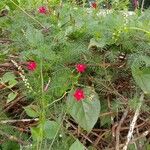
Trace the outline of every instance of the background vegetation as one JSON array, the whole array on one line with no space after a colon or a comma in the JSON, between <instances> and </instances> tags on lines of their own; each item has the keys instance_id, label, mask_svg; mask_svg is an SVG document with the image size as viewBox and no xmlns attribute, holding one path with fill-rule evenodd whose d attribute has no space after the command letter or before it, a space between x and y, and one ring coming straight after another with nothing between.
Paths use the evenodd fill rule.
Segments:
<instances>
[{"instance_id":1,"label":"background vegetation","mask_svg":"<svg viewBox=\"0 0 150 150\"><path fill-rule=\"evenodd\" d=\"M96 7L94 7L85 1L78 3L75 1L63 1L55 0L51 1L35 0L26 1L22 0L2 0L0 4L0 74L0 148L3 150L31 149L36 150L82 150L86 149L91 150L100 149L105 150L118 149L145 150L149 150L150 122L149 116L150 104L149 100L150 96L150 9L144 10L149 5L146 0L144 6L139 5L132 14L128 12L130 1L114 1L107 4L107 9L103 9L106 2L97 0Z\"/></svg>"}]
</instances>

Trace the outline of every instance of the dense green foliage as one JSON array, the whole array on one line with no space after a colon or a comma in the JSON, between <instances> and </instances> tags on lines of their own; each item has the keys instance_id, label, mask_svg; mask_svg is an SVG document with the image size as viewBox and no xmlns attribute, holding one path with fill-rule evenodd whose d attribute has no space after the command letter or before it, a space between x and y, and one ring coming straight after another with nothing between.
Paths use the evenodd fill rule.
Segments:
<instances>
[{"instance_id":1,"label":"dense green foliage","mask_svg":"<svg viewBox=\"0 0 150 150\"><path fill-rule=\"evenodd\" d=\"M20 75L14 76L11 71L6 74L1 74L1 83L7 83L7 87L1 92L1 98L8 103L13 101L19 93L12 90L12 87L19 87L21 92L25 97L29 104L28 106L24 106L24 110L27 116L31 118L39 118L38 125L30 128L32 139L28 134L16 132L11 126L0 126L0 129L13 135L20 137L24 140L32 143L32 146L22 147L25 149L43 149L66 150L68 149L73 150L78 146L81 150L85 149L79 141L74 139L74 136L70 136L68 133L69 124L64 123L65 118L67 118L71 115L76 122L81 128L81 130L91 131L96 123L96 126L106 128L111 126L111 120L110 116L106 117L99 117L101 113L107 112L109 108L105 102L110 98L110 104L113 112L117 112L127 107L134 110L137 104L141 93L145 94L146 99L149 99L150 89L150 10L140 13L133 13L131 16L128 11L112 10L108 12L107 10L96 10L89 8L80 7L73 4L65 3L60 5L59 0L55 0L47 6L50 12L45 15L38 13L37 9L44 3L34 1L10 1L4 2L0 2L0 8L5 9L9 8L8 15L0 18L0 39L10 39L10 44L1 44L0 63L10 60L14 66L16 61L19 66L24 62L34 60L38 66L34 72L28 71L26 67L22 66L23 70L22 73L25 80L20 79ZM82 88L86 95L86 99L80 102L75 101L73 95L74 91L79 88ZM85 73L78 73L75 66L77 64L86 64L87 67ZM2 111L1 119L9 119L12 117ZM12 145L9 141L1 146L4 150L8 150L7 146ZM144 103L142 107L149 109L148 103ZM125 59L118 58L123 52ZM9 55L16 55L20 56L15 59ZM44 90L48 82L48 89ZM15 69L21 71L16 65ZM2 94L5 89L5 95ZM20 117L16 116L17 120Z\"/></svg>"}]
</instances>

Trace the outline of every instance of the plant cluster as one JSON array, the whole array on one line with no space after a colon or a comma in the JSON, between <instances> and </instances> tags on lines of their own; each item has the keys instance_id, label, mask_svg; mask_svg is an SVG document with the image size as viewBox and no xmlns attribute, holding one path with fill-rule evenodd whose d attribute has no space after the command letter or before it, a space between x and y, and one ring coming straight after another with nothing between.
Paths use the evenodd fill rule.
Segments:
<instances>
[{"instance_id":1,"label":"plant cluster","mask_svg":"<svg viewBox=\"0 0 150 150\"><path fill-rule=\"evenodd\" d=\"M130 14L126 11L115 10L109 11L99 11L96 2L92 3L89 9L69 3L62 3L58 0L44 3L33 0L31 2L20 0L10 0L8 1L0 2L0 8L8 10L8 14L1 17L0 24L0 40L2 44L0 45L1 51L0 57L1 65L0 71L1 75L0 79L1 99L0 135L1 148L5 150L12 148L16 150L20 147L23 149L44 149L65 150L104 149L108 149L113 146L113 134L110 130L115 128L115 123L119 122L124 111L127 111L126 115L135 112L141 103L141 113L147 113L150 109L150 102L149 104L150 93L150 11L148 10L140 14L136 13ZM94 133L97 135L98 142L92 137L87 138ZM149 144L144 138L143 142L148 148ZM97 129L103 136L100 138L96 131ZM127 139L123 138L120 142L124 143ZM20 102L20 109L15 107ZM2 120L9 120L7 126L4 125L8 122ZM98 143L102 138L102 144ZM4 141L7 137L9 141ZM133 147L132 143L128 146Z\"/></svg>"}]
</instances>

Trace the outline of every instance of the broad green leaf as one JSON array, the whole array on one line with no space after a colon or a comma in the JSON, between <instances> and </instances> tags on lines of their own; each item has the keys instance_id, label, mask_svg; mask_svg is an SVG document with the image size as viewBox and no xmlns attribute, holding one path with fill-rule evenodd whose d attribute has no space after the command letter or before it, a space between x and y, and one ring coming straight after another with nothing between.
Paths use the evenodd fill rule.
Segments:
<instances>
[{"instance_id":1,"label":"broad green leaf","mask_svg":"<svg viewBox=\"0 0 150 150\"><path fill-rule=\"evenodd\" d=\"M135 60L131 68L132 70L132 74L134 79L137 84L143 91L143 92L147 94L150 93L150 57L143 56L141 57L137 60Z\"/></svg>"},{"instance_id":2,"label":"broad green leaf","mask_svg":"<svg viewBox=\"0 0 150 150\"><path fill-rule=\"evenodd\" d=\"M0 150L20 150L20 146L19 143L12 141L8 140L7 139L5 143L4 141L0 146Z\"/></svg>"},{"instance_id":3,"label":"broad green leaf","mask_svg":"<svg viewBox=\"0 0 150 150\"><path fill-rule=\"evenodd\" d=\"M10 72L6 72L8 73L5 73L1 79L1 82L6 83L8 82L9 86L8 84L8 88L11 88L17 84L19 82L14 78L16 78L14 74Z\"/></svg>"},{"instance_id":4,"label":"broad green leaf","mask_svg":"<svg viewBox=\"0 0 150 150\"><path fill-rule=\"evenodd\" d=\"M33 127L31 128L32 138L35 140L42 140L42 136L45 138L49 139L53 139L56 135L59 129L59 125L54 121L45 120L44 122L40 123L37 127Z\"/></svg>"},{"instance_id":5,"label":"broad green leaf","mask_svg":"<svg viewBox=\"0 0 150 150\"><path fill-rule=\"evenodd\" d=\"M8 72L4 74L1 81L4 83L8 82L12 80L15 80L15 77L13 73L9 72Z\"/></svg>"},{"instance_id":6,"label":"broad green leaf","mask_svg":"<svg viewBox=\"0 0 150 150\"><path fill-rule=\"evenodd\" d=\"M100 101L97 94L94 90L94 89L90 87L87 87L83 89L85 95L85 99L84 99L80 101L76 101L73 95L74 95L75 90L72 90L69 94L67 98L68 113L70 114L81 127L87 131L90 132L97 121L98 118L100 113Z\"/></svg>"},{"instance_id":7,"label":"broad green leaf","mask_svg":"<svg viewBox=\"0 0 150 150\"><path fill-rule=\"evenodd\" d=\"M43 137L42 134L43 136L42 131L42 127L41 129L38 125L37 127L32 127L30 128L31 132L32 138L34 141L41 141Z\"/></svg>"},{"instance_id":8,"label":"broad green leaf","mask_svg":"<svg viewBox=\"0 0 150 150\"><path fill-rule=\"evenodd\" d=\"M54 121L49 121L49 120L45 122L44 125L44 134L45 138L52 139L54 138L57 133L59 129L59 125Z\"/></svg>"},{"instance_id":9,"label":"broad green leaf","mask_svg":"<svg viewBox=\"0 0 150 150\"><path fill-rule=\"evenodd\" d=\"M16 98L17 94L17 93L12 92L8 95L7 102L8 103L12 101Z\"/></svg>"},{"instance_id":10,"label":"broad green leaf","mask_svg":"<svg viewBox=\"0 0 150 150\"><path fill-rule=\"evenodd\" d=\"M28 116L35 118L33 117L38 117L39 115L39 107L35 105L30 105L25 107L24 108L24 109Z\"/></svg>"},{"instance_id":11,"label":"broad green leaf","mask_svg":"<svg viewBox=\"0 0 150 150\"><path fill-rule=\"evenodd\" d=\"M77 139L71 146L69 149L70 150L85 150L85 148L83 144Z\"/></svg>"},{"instance_id":12,"label":"broad green leaf","mask_svg":"<svg viewBox=\"0 0 150 150\"><path fill-rule=\"evenodd\" d=\"M19 82L16 80L10 80L9 82L9 86L7 87L11 88L17 84Z\"/></svg>"}]
</instances>

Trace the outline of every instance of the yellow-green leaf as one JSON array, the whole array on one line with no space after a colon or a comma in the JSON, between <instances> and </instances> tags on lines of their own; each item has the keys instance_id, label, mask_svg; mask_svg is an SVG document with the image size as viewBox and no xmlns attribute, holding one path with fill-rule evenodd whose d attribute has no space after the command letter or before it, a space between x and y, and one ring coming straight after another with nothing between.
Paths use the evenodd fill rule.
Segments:
<instances>
[{"instance_id":1,"label":"yellow-green leaf","mask_svg":"<svg viewBox=\"0 0 150 150\"><path fill-rule=\"evenodd\" d=\"M7 102L8 103L12 101L16 98L17 94L18 93L12 92L8 95Z\"/></svg>"}]
</instances>

